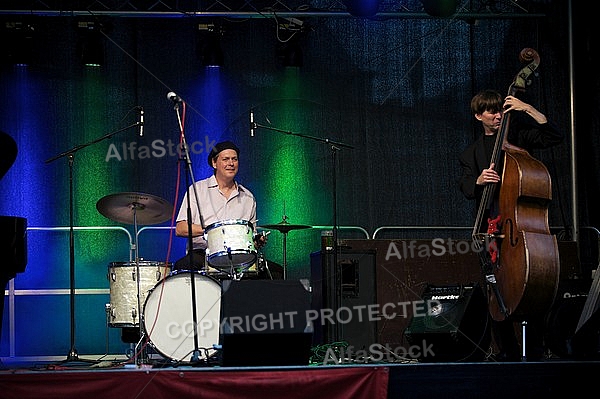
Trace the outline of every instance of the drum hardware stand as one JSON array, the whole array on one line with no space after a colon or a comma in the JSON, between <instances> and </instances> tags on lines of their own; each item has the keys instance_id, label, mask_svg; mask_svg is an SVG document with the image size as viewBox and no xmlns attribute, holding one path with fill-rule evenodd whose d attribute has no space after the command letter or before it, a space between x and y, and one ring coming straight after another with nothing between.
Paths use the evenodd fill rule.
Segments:
<instances>
[{"instance_id":1,"label":"drum hardware stand","mask_svg":"<svg viewBox=\"0 0 600 399\"><path fill-rule=\"evenodd\" d=\"M60 158L67 157L68 161L69 171L69 238L70 263L69 267L70 289L69 293L70 305L70 349L64 362L87 362L98 363L93 360L80 359L75 344L75 263L74 240L74 198L73 177L74 155L78 151L91 145L112 137L118 133L122 132L131 128L141 126L143 122L136 122L136 123L107 134L99 138L85 144L78 145L45 161L46 165Z\"/></svg>"},{"instance_id":2,"label":"drum hardware stand","mask_svg":"<svg viewBox=\"0 0 600 399\"><path fill-rule=\"evenodd\" d=\"M264 258L264 254L261 252L257 257L257 273L261 271L261 264L262 264L261 260L265 261L264 262L264 268L270 280L274 280L272 274L268 265L268 261Z\"/></svg>"},{"instance_id":3,"label":"drum hardware stand","mask_svg":"<svg viewBox=\"0 0 600 399\"><path fill-rule=\"evenodd\" d=\"M232 280L235 281L239 281L243 278L244 272L239 272L236 269L235 265L234 265L230 247L226 247L227 252L227 256L229 261L229 271L228 273Z\"/></svg>"},{"instance_id":4,"label":"drum hardware stand","mask_svg":"<svg viewBox=\"0 0 600 399\"><path fill-rule=\"evenodd\" d=\"M282 231L283 236L282 240L283 244L283 280L287 280L287 235L290 231ZM283 218L283 222L287 222L288 217L284 214L282 220Z\"/></svg>"},{"instance_id":5,"label":"drum hardware stand","mask_svg":"<svg viewBox=\"0 0 600 399\"><path fill-rule=\"evenodd\" d=\"M147 360L146 346L144 344L144 340L146 339L141 319L142 311L140 278L141 278L139 257L138 234L137 211L139 209L143 209L143 205L133 202L130 207L133 215L134 235L135 236L133 249L135 258L136 281L137 297L137 315L139 335L139 339L135 347L133 360L136 365L146 364Z\"/></svg>"}]
</instances>

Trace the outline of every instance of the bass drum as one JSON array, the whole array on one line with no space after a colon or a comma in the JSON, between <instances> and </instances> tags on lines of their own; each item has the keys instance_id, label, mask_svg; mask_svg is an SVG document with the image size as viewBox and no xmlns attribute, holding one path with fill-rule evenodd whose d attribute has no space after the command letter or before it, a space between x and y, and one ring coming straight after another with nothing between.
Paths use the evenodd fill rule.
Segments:
<instances>
[{"instance_id":1,"label":"bass drum","mask_svg":"<svg viewBox=\"0 0 600 399\"><path fill-rule=\"evenodd\" d=\"M219 330L221 303L221 285L210 277L194 272L185 271L171 275L158 284L149 292L144 306L143 321L145 332L152 346L164 357L176 361L190 360L195 349L194 340L194 320L192 310L192 276L194 277L198 347L200 357L207 358L215 353L214 345L219 344Z\"/></svg>"}]
</instances>

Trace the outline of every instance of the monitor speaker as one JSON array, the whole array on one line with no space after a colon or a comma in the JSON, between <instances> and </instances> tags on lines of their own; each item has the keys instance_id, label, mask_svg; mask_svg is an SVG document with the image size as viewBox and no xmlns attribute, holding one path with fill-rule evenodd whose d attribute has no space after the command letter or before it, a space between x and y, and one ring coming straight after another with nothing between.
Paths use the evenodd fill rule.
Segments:
<instances>
[{"instance_id":1,"label":"monitor speaker","mask_svg":"<svg viewBox=\"0 0 600 399\"><path fill-rule=\"evenodd\" d=\"M222 282L221 313L221 330L222 366L271 366L308 365L310 359L312 336L312 327L308 313L311 305L310 287L307 280L227 280Z\"/></svg>"},{"instance_id":2,"label":"monitor speaker","mask_svg":"<svg viewBox=\"0 0 600 399\"><path fill-rule=\"evenodd\" d=\"M422 362L467 361L480 361L484 359L488 350L491 340L487 303L482 290L478 283L467 285L441 286L428 285L422 296L423 302L423 312L415 312L411 321L404 333L412 348L406 352L415 355L416 359Z\"/></svg>"},{"instance_id":3,"label":"monitor speaker","mask_svg":"<svg viewBox=\"0 0 600 399\"><path fill-rule=\"evenodd\" d=\"M333 253L311 252L311 280L313 289L312 306L315 312L320 315L324 315L328 312L339 316L330 321L323 317L318 317L315 321L315 333L313 339L315 345L329 344L343 341L357 349L367 349L373 344L377 343L377 317L368 318L367 312L360 313L362 309L377 305L376 284L376 253L372 250L355 250L342 248L337 258L337 265L334 265Z\"/></svg>"}]
</instances>

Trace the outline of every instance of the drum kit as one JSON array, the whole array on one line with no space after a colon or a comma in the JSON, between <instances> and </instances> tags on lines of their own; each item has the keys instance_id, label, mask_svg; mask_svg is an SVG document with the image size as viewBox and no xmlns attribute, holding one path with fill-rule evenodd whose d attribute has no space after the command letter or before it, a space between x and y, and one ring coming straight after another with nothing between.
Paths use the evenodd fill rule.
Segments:
<instances>
[{"instance_id":1,"label":"drum kit","mask_svg":"<svg viewBox=\"0 0 600 399\"><path fill-rule=\"evenodd\" d=\"M96 204L97 209L103 216L120 223L133 224L135 237L135 262L113 262L109 263L108 278L110 285L110 304L106 305L109 326L127 329L139 329L138 340L134 353L134 360L136 365L146 361L145 345L141 345L145 339L161 356L174 362L180 362L191 358L193 363L203 357L206 361L215 354L219 339L221 303L221 285L216 275L225 275L238 280L244 273L255 271L267 261L255 249L253 238L254 229L250 222L242 220L227 220L212 224L205 229L205 237L207 241L206 260L208 271L172 271L172 264L142 260L138 255L138 225L150 225L164 222L172 218L173 206L162 198L138 192L124 192L103 197ZM281 223L270 225L258 226L263 229L280 231L283 235L283 277L285 280L286 268L287 234L293 230L309 228L313 226L289 224L285 215ZM203 348L203 354L198 353L199 348Z\"/></svg>"}]
</instances>

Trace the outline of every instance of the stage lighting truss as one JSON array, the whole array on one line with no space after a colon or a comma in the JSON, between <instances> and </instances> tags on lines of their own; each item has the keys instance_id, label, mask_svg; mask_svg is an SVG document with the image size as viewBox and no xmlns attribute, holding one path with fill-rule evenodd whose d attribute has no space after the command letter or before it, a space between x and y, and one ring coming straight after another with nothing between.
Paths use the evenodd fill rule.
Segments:
<instances>
[{"instance_id":1,"label":"stage lighting truss","mask_svg":"<svg viewBox=\"0 0 600 399\"><path fill-rule=\"evenodd\" d=\"M468 1L444 0L321 0L310 6L305 0L278 0L267 2L260 0L244 0L228 1L220 0L198 1L165 0L155 1L123 0L110 2L94 0L47 0L35 2L37 7L33 9L23 6L23 0L3 0L0 15L5 15L80 16L85 18L91 14L118 17L127 17L170 18L183 16L213 18L279 18L355 17L359 15L366 17L373 17L373 12L378 11L374 16L388 19L393 18L437 18L424 12L423 2L432 3L438 7L443 3L458 3L457 18L486 18L501 19L519 17L540 18L547 6L548 0L472 0Z\"/></svg>"}]
</instances>

